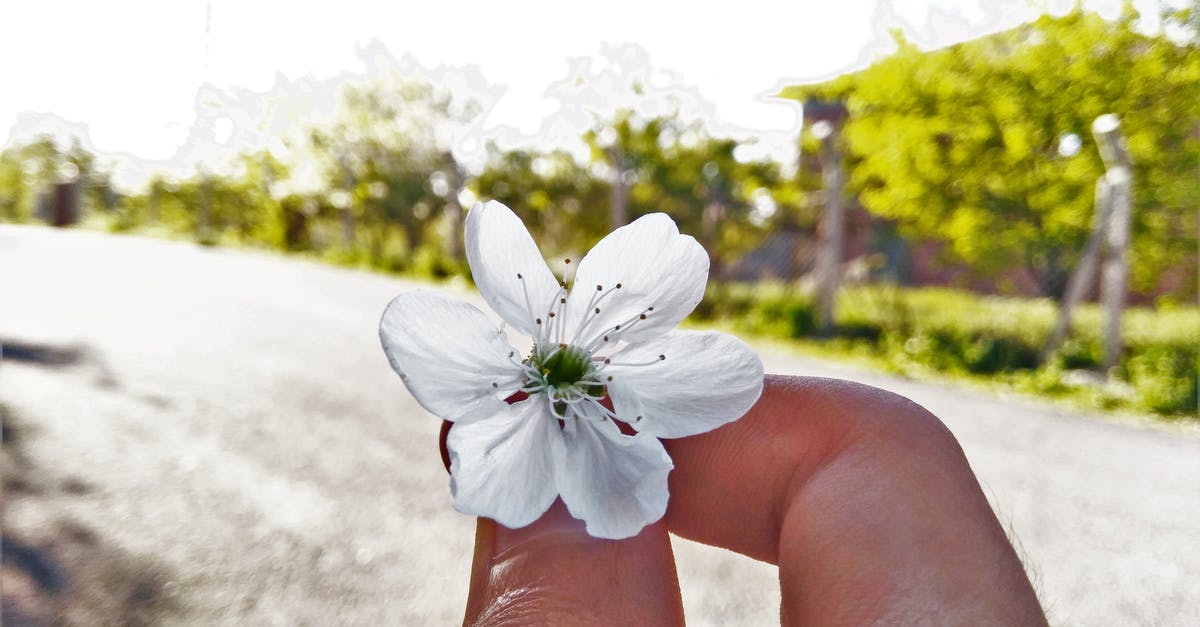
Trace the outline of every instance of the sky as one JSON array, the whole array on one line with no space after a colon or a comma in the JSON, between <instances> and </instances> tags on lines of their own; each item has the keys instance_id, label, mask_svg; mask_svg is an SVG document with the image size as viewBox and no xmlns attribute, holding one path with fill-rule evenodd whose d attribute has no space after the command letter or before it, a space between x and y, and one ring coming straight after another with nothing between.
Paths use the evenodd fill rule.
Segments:
<instances>
[{"instance_id":1,"label":"sky","mask_svg":"<svg viewBox=\"0 0 1200 627\"><path fill-rule=\"evenodd\" d=\"M75 134L117 172L118 185L135 186L155 170L185 172L198 161L218 159L243 149L278 146L278 138L326 115L339 80L392 69L451 87L484 103L482 118L454 140L455 154L468 163L479 163L485 142L579 149L578 136L591 116L622 106L679 108L684 117L702 118L714 134L757 140L751 155L792 160L800 110L795 103L770 97L784 85L817 81L865 66L892 49L889 29L900 28L921 47L939 47L1013 26L1046 11L1063 13L1073 2L914 0L842 0L832 3L740 1L734 3L694 2L684 11L681 4L618 0L587 4L542 1L386 3L351 0L323 3L234 0L114 1L17 2L0 9L0 22L10 25L0 43L0 146L14 145L44 131ZM1110 17L1118 12L1119 0L1084 3ZM631 96L627 85L635 77L648 84L645 96ZM1157 14L1156 0L1134 2L1144 15Z\"/></svg>"}]
</instances>

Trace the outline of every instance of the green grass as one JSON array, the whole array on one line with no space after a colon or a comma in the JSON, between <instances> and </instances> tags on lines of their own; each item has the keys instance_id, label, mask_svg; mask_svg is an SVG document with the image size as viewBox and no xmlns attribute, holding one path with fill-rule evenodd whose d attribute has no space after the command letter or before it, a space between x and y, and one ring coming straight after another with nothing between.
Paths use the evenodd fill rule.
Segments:
<instances>
[{"instance_id":1,"label":"green grass","mask_svg":"<svg viewBox=\"0 0 1200 627\"><path fill-rule=\"evenodd\" d=\"M1049 300L988 297L960 291L937 288L904 289L891 286L859 286L841 291L835 313L836 333L826 338L817 336L813 303L806 295L782 285L713 284L697 313L702 320L721 321L733 330L763 337L791 340L808 351L865 361L892 372L917 376L939 374L1038 395L1064 399L1086 407L1146 412L1168 418L1197 417L1197 372L1200 361L1200 308L1128 309L1123 320L1123 358L1110 377L1082 376L1083 371L1097 371L1102 361L1101 309L1088 303L1077 309L1071 336L1050 360L1041 365L1040 354L1058 315L1055 304Z\"/></svg>"}]
</instances>

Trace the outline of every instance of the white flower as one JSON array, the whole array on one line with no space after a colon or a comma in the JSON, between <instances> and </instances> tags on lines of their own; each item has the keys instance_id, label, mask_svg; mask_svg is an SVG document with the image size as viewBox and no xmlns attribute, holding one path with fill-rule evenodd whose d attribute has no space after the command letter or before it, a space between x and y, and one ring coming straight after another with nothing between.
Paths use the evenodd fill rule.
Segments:
<instances>
[{"instance_id":1,"label":"white flower","mask_svg":"<svg viewBox=\"0 0 1200 627\"><path fill-rule=\"evenodd\" d=\"M473 277L484 299L507 324L533 339L527 355L510 346L503 331L472 305L434 291L418 290L396 296L383 313L379 332L386 355L415 398L431 413L455 423L448 436L454 506L463 513L489 517L509 527L523 527L540 517L558 496L594 537L618 539L632 536L664 514L668 497L667 474L674 466L658 438L678 438L708 431L742 416L760 396L763 367L757 355L738 339L721 333L672 330L701 301L708 273L708 255L692 237L682 235L666 214L647 215L605 237L580 261L571 290L556 280L517 215L495 201L473 206L466 220L466 250ZM505 401L520 391L528 397L510 404ZM632 427L628 436L615 421ZM608 395L612 411L600 403Z\"/></svg>"}]
</instances>

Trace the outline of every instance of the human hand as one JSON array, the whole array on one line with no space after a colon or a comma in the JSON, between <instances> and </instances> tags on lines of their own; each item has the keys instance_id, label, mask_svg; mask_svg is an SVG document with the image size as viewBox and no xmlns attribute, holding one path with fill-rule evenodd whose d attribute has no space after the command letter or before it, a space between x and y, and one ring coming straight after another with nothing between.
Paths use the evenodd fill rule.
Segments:
<instances>
[{"instance_id":1,"label":"human hand","mask_svg":"<svg viewBox=\"0 0 1200 627\"><path fill-rule=\"evenodd\" d=\"M664 443L676 466L669 478L671 494L666 516L634 537L618 541L593 539L558 501L537 521L522 529L510 529L480 517L464 624L472 625L683 624L683 612L668 532L778 565L782 595L781 622L788 624L1045 624L1044 615L1022 567L953 436L935 417L905 398L863 385L827 379L767 376L761 400L741 419L711 432Z\"/></svg>"}]
</instances>

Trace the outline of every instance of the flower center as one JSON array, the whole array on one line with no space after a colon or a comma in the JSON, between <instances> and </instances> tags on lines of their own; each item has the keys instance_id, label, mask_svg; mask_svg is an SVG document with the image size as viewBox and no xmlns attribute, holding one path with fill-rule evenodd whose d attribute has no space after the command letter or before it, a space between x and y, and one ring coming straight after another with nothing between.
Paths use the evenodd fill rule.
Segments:
<instances>
[{"instance_id":1,"label":"flower center","mask_svg":"<svg viewBox=\"0 0 1200 627\"><path fill-rule=\"evenodd\" d=\"M584 379L593 369L589 353L578 347L570 346L563 348L561 344L557 349L535 349L531 355L531 359L542 374L546 383L550 386L561 388L572 387Z\"/></svg>"}]
</instances>

